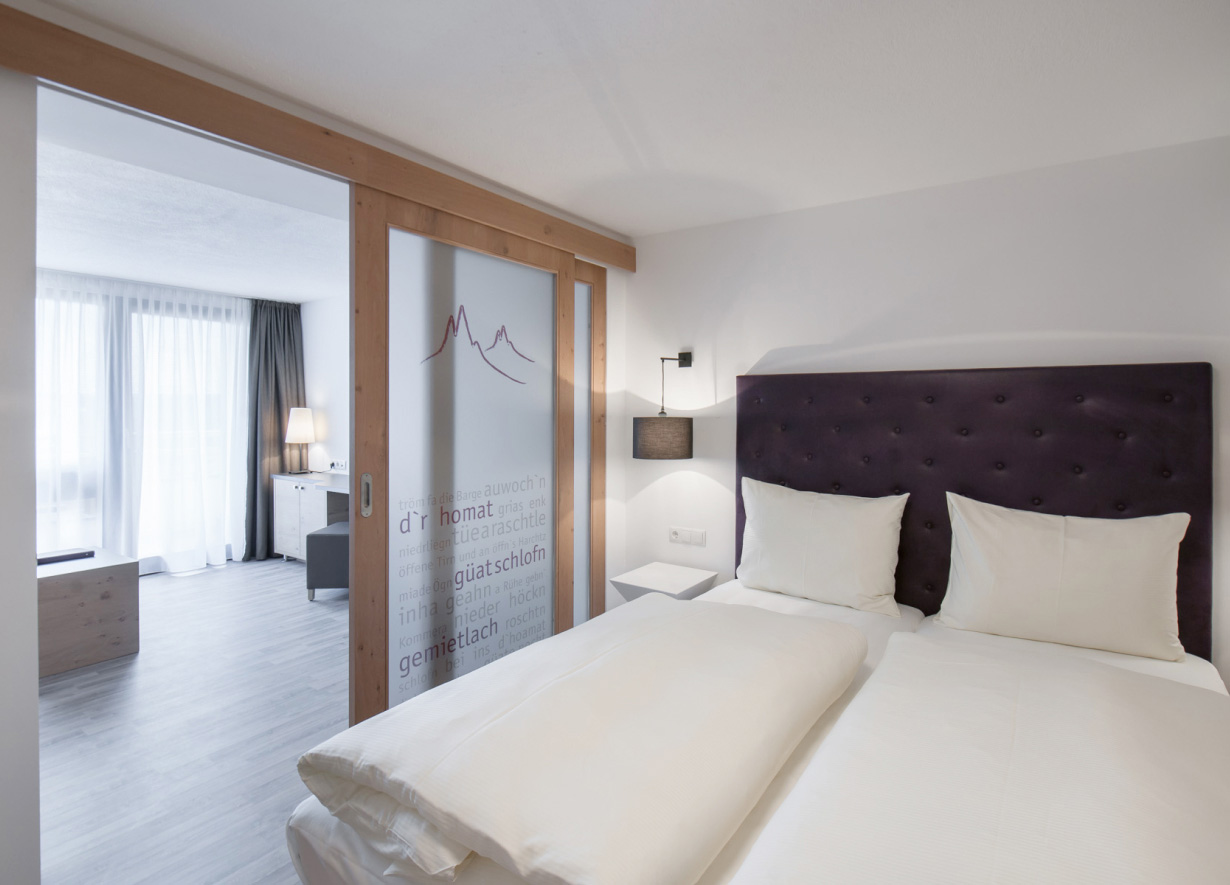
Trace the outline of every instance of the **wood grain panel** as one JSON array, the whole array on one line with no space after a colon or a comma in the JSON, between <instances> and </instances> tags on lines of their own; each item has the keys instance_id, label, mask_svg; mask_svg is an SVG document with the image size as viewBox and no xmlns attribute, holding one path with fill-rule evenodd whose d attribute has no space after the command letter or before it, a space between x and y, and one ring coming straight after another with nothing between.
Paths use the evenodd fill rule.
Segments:
<instances>
[{"instance_id":1,"label":"wood grain panel","mask_svg":"<svg viewBox=\"0 0 1230 885\"><path fill-rule=\"evenodd\" d=\"M628 270L635 270L635 248L623 243L306 120L12 8L0 4L0 65L214 134L396 196L400 196L546 244Z\"/></svg>"},{"instance_id":2,"label":"wood grain panel","mask_svg":"<svg viewBox=\"0 0 1230 885\"><path fill-rule=\"evenodd\" d=\"M556 268L556 313L555 318L556 346L555 437L555 630L558 634L574 625L574 527L575 485L574 479L575 325L575 259L571 256L562 256Z\"/></svg>"},{"instance_id":3,"label":"wood grain panel","mask_svg":"<svg viewBox=\"0 0 1230 885\"><path fill-rule=\"evenodd\" d=\"M385 201L386 220L389 225L448 244L489 254L519 263L554 272L562 263L573 264L570 253L527 239L405 199L390 199Z\"/></svg>"},{"instance_id":4,"label":"wood grain panel","mask_svg":"<svg viewBox=\"0 0 1230 885\"><path fill-rule=\"evenodd\" d=\"M387 218L389 198L381 192L355 184L352 188L352 347L354 370L352 440L354 488L351 495L350 618L350 721L352 726L388 708L388 370L388 247ZM372 514L368 517L360 516L361 496L358 484L364 472L372 476Z\"/></svg>"},{"instance_id":5,"label":"wood grain panel","mask_svg":"<svg viewBox=\"0 0 1230 885\"><path fill-rule=\"evenodd\" d=\"M136 653L140 647L139 618L138 564L135 560L126 563L74 570L67 573L38 577L39 640L39 678Z\"/></svg>"},{"instance_id":6,"label":"wood grain panel","mask_svg":"<svg viewBox=\"0 0 1230 885\"><path fill-rule=\"evenodd\" d=\"M606 509L606 440L607 426L606 403L606 330L607 326L606 303L606 268L577 260L577 281L589 284L592 288L591 303L591 398L590 550L589 609L591 619L605 611L606 587L605 571Z\"/></svg>"}]
</instances>

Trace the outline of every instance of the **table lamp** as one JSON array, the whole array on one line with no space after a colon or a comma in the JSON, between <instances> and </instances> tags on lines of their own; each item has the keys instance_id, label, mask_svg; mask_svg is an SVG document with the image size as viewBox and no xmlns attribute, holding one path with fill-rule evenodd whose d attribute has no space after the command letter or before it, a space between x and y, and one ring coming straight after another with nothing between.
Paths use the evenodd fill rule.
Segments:
<instances>
[{"instance_id":1,"label":"table lamp","mask_svg":"<svg viewBox=\"0 0 1230 885\"><path fill-rule=\"evenodd\" d=\"M291 408L288 421L285 439L285 443L289 445L300 445L300 452L299 464L302 468L306 462L305 452L302 447L315 442L314 422L311 408ZM308 468L290 472L293 474L300 474L309 472Z\"/></svg>"}]
</instances>

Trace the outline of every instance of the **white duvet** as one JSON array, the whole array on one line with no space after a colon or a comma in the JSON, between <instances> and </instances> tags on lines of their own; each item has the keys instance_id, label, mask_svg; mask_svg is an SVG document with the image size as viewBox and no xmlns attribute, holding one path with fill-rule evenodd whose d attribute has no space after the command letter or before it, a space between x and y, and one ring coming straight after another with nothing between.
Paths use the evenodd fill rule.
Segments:
<instances>
[{"instance_id":1,"label":"white duvet","mask_svg":"<svg viewBox=\"0 0 1230 885\"><path fill-rule=\"evenodd\" d=\"M1230 869L1230 698L1220 693L1087 660L970 645L904 634L894 636L878 669L836 725L733 879L737 883L985 883L1092 883L1225 882Z\"/></svg>"},{"instance_id":2,"label":"white duvet","mask_svg":"<svg viewBox=\"0 0 1230 885\"><path fill-rule=\"evenodd\" d=\"M866 639L857 629L831 621L787 616L752 607L679 601L652 594L422 695L329 740L300 759L300 775L325 806L388 858L391 873L414 866L448 879L473 850L534 883L694 883L729 839L803 735L852 680L866 653Z\"/></svg>"}]
</instances>

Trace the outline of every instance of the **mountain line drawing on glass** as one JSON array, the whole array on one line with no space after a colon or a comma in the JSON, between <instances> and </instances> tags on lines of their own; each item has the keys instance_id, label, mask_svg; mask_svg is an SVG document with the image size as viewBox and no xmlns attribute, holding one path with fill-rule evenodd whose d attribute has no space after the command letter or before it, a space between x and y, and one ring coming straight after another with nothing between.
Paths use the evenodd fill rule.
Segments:
<instances>
[{"instance_id":1,"label":"mountain line drawing on glass","mask_svg":"<svg viewBox=\"0 0 1230 885\"><path fill-rule=\"evenodd\" d=\"M502 342L518 357L529 362L535 362L533 359L520 352L511 339L508 334L505 326L501 325L495 336L491 345L485 350L490 353L496 346Z\"/></svg>"},{"instance_id":2,"label":"mountain line drawing on glass","mask_svg":"<svg viewBox=\"0 0 1230 885\"><path fill-rule=\"evenodd\" d=\"M467 314L464 305L460 305L456 313L449 316L440 346L420 362L425 363L445 352L450 341L458 339L463 328L466 336L466 343L490 369L518 385L526 383L492 361L493 357L500 362L521 360L532 364L536 361L521 352L513 342L504 325L496 332L491 345L485 349L471 331ZM488 352L492 354L492 358L488 357Z\"/></svg>"}]
</instances>

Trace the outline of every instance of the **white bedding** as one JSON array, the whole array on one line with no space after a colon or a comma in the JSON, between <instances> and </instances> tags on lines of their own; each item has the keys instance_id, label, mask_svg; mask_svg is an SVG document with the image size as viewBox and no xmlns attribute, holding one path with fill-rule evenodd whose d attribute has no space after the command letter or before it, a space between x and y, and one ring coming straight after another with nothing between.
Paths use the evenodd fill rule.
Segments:
<instances>
[{"instance_id":1,"label":"white bedding","mask_svg":"<svg viewBox=\"0 0 1230 885\"><path fill-rule=\"evenodd\" d=\"M1176 662L1081 647L1002 636L946 627L933 616L926 618L916 631L920 635L932 636L949 642L964 643L980 648L1025 651L1061 657L1082 658L1227 694L1226 687L1217 669L1211 662L1188 653Z\"/></svg>"},{"instance_id":2,"label":"white bedding","mask_svg":"<svg viewBox=\"0 0 1230 885\"><path fill-rule=\"evenodd\" d=\"M836 725L733 879L734 883L852 883L1223 882L1230 867L1230 753L1230 699L1221 693L1081 656L962 637L928 633L893 637L877 671Z\"/></svg>"},{"instance_id":3,"label":"white bedding","mask_svg":"<svg viewBox=\"0 0 1230 885\"><path fill-rule=\"evenodd\" d=\"M851 625L863 632L868 641L868 650L864 665L856 682L869 676L883 654L889 637L896 632L913 632L924 622L924 615L918 609L899 603L900 617L861 611L842 605L823 603L808 599L746 587L736 579L715 587L696 598L702 601L747 605L792 615L821 618Z\"/></svg>"},{"instance_id":4,"label":"white bedding","mask_svg":"<svg viewBox=\"0 0 1230 885\"><path fill-rule=\"evenodd\" d=\"M637 600L564 634L529 647L348 730L305 754L299 765L304 781L329 809L373 844L395 872L418 868L447 875L471 849L534 883L695 882L730 838L797 744L827 707L847 689L865 657L867 644L862 632L831 620L782 616L756 607L679 601L655 594Z\"/></svg>"},{"instance_id":5,"label":"white bedding","mask_svg":"<svg viewBox=\"0 0 1230 885\"><path fill-rule=\"evenodd\" d=\"M868 639L868 651L862 666L844 695L825 712L801 742L700 881L707 885L728 881L829 730L837 716L864 683L881 656L892 633L913 631L923 620L923 614L910 606L901 606L901 617L895 618L744 587L737 581L730 581L697 598L709 602L747 605L804 617L836 620L858 627ZM301 879L308 885L367 885L371 883L404 883L424 885L441 881L414 872L386 875L387 861L350 827L330 814L315 797L309 797L296 809L287 826L288 843ZM457 874L458 885L511 885L525 881L487 858L474 855Z\"/></svg>"}]
</instances>

